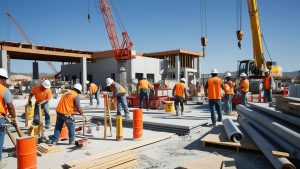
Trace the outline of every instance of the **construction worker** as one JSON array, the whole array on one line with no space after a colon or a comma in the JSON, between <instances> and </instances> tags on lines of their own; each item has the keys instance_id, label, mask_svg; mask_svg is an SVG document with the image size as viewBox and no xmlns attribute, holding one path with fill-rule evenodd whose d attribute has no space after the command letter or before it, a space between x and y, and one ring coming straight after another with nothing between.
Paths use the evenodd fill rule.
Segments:
<instances>
[{"instance_id":1,"label":"construction worker","mask_svg":"<svg viewBox=\"0 0 300 169\"><path fill-rule=\"evenodd\" d=\"M0 168L4 168L6 164L5 165L2 161L2 153L5 135L6 133L4 124L7 122L5 117L7 116L7 110L12 120L12 122L16 122L16 112L14 106L12 102L13 101L13 97L9 89L7 88L6 87L6 81L8 78L8 74L6 69L2 68L0 68L0 124L1 128L0 133Z\"/></svg>"},{"instance_id":2,"label":"construction worker","mask_svg":"<svg viewBox=\"0 0 300 169\"><path fill-rule=\"evenodd\" d=\"M223 89L225 94L224 97L224 114L227 115L231 113L232 111L232 99L234 92L235 83L232 80L232 74L230 72L226 72L225 75L225 83L224 81L222 85L222 89Z\"/></svg>"},{"instance_id":3,"label":"construction worker","mask_svg":"<svg viewBox=\"0 0 300 169\"><path fill-rule=\"evenodd\" d=\"M185 82L186 82L185 78L181 78L179 83L178 81L177 83L176 83L173 89L172 94L174 98L175 105L176 115L179 116L178 107L179 109L179 105L180 103L181 111L181 115L183 115L184 109L184 104L182 103L185 101L183 100L187 100L188 96ZM184 98L183 95L185 95L185 99Z\"/></svg>"},{"instance_id":4,"label":"construction worker","mask_svg":"<svg viewBox=\"0 0 300 169\"><path fill-rule=\"evenodd\" d=\"M139 79L138 86L139 93L140 99L140 104L139 108L141 109L145 108L143 106L144 97L146 100L146 107L148 112L149 110L149 96L150 90L152 87L152 86L148 80L147 81L146 77L143 77L140 81Z\"/></svg>"},{"instance_id":5,"label":"construction worker","mask_svg":"<svg viewBox=\"0 0 300 169\"><path fill-rule=\"evenodd\" d=\"M242 96L241 99L241 104L246 106L247 104L247 100L246 96L248 91L249 91L249 80L247 78L247 74L245 73L241 73L240 76L241 80L240 81L240 85L239 85L240 87L238 89L239 93L240 91Z\"/></svg>"},{"instance_id":6,"label":"construction worker","mask_svg":"<svg viewBox=\"0 0 300 169\"><path fill-rule=\"evenodd\" d=\"M69 144L71 145L75 143L75 122L74 117L73 115L77 112L81 115L85 116L84 115L80 105L80 98L79 94L83 93L82 92L82 85L78 83L73 86L72 90L69 91L63 94L60 100L56 109L57 114L57 118L55 127L54 131L54 135L52 139L54 146L58 142L62 128L64 123L66 123L68 129L69 139Z\"/></svg>"},{"instance_id":7,"label":"construction worker","mask_svg":"<svg viewBox=\"0 0 300 169\"><path fill-rule=\"evenodd\" d=\"M216 126L216 119L214 110L216 109L218 116L218 122L221 122L222 120L221 107L221 91L222 79L217 77L218 73L217 69L215 67L213 70L212 68L211 75L212 77L208 79L207 83L205 85L205 95L208 96L209 103L209 107L211 112L211 118L213 126Z\"/></svg>"},{"instance_id":8,"label":"construction worker","mask_svg":"<svg viewBox=\"0 0 300 169\"><path fill-rule=\"evenodd\" d=\"M121 110L123 107L124 111L126 120L127 119L131 118L130 117L127 102L126 94L126 90L118 83L114 82L114 80L110 78L107 78L106 81L107 86L110 87L110 91L114 92L113 93L113 95L109 98L113 99L113 98L117 97L117 115L120 116L121 116Z\"/></svg>"},{"instance_id":9,"label":"construction worker","mask_svg":"<svg viewBox=\"0 0 300 169\"><path fill-rule=\"evenodd\" d=\"M269 69L265 69L264 71L265 77L263 79L263 84L264 96L265 98L269 103L272 102L272 88L273 88L272 84L274 83L274 79L273 78L270 74L270 73Z\"/></svg>"},{"instance_id":10,"label":"construction worker","mask_svg":"<svg viewBox=\"0 0 300 169\"><path fill-rule=\"evenodd\" d=\"M30 93L29 95L28 104L30 105L32 104L31 100L33 96L34 96L36 100L34 110L34 117L33 121L34 125L38 125L39 123L39 106L44 110L45 118L45 128L48 129L50 128L50 117L49 113L50 113L49 107L49 103L48 103L52 96L52 93L50 89L51 85L50 81L48 80L44 80L40 83L42 84L37 85L32 88Z\"/></svg>"},{"instance_id":11,"label":"construction worker","mask_svg":"<svg viewBox=\"0 0 300 169\"><path fill-rule=\"evenodd\" d=\"M99 106L100 103L99 98L99 91L97 85L96 85L93 83L89 81L86 81L86 83L89 93L90 101L90 105L93 105L93 95L94 95L97 102L97 106Z\"/></svg>"}]
</instances>

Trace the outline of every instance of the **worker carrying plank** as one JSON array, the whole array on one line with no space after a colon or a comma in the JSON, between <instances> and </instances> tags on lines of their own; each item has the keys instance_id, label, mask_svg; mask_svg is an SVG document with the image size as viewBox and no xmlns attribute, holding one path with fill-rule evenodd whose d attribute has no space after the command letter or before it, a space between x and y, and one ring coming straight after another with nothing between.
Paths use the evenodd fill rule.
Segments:
<instances>
[{"instance_id":1,"label":"worker carrying plank","mask_svg":"<svg viewBox=\"0 0 300 169\"><path fill-rule=\"evenodd\" d=\"M240 77L241 78L239 86L238 91L241 92L241 104L246 106L247 104L247 97L246 99L247 94L249 91L249 80L247 79L247 75L246 73L242 73L241 72Z\"/></svg>"},{"instance_id":2,"label":"worker carrying plank","mask_svg":"<svg viewBox=\"0 0 300 169\"><path fill-rule=\"evenodd\" d=\"M117 97L117 115L120 116L121 116L121 110L123 107L124 111L126 120L130 118L128 107L126 95L126 90L118 83L114 82L114 80L110 78L107 78L106 81L107 86L110 87L110 91L114 92L113 93L113 94L110 98L112 99L116 97Z\"/></svg>"},{"instance_id":3,"label":"worker carrying plank","mask_svg":"<svg viewBox=\"0 0 300 169\"><path fill-rule=\"evenodd\" d=\"M174 98L175 105L176 115L179 116L179 111L178 113L179 105L180 103L181 111L181 115L183 115L184 110L184 106L183 102L188 99L188 96L186 88L186 83L185 85L186 80L185 78L181 78L179 83L178 81L173 88L172 94ZM185 98L184 100L184 96L185 94Z\"/></svg>"},{"instance_id":4,"label":"worker carrying plank","mask_svg":"<svg viewBox=\"0 0 300 169\"><path fill-rule=\"evenodd\" d=\"M32 104L31 100L33 96L34 96L36 100L34 110L34 116L33 121L34 125L38 125L39 123L39 106L44 110L45 118L45 128L48 129L50 128L50 117L49 100L51 99L52 95L52 93L50 89L51 85L50 81L48 80L43 80L41 83L41 84L34 86L31 90L30 95L29 93L28 104L30 105Z\"/></svg>"},{"instance_id":5,"label":"worker carrying plank","mask_svg":"<svg viewBox=\"0 0 300 169\"><path fill-rule=\"evenodd\" d=\"M0 134L0 168L4 168L5 166L5 164L1 161L2 157L2 153L4 141L5 134L5 128L4 124L6 120L7 112L7 110L10 116L11 116L13 124L14 123L16 123L16 112L14 106L12 102L13 101L13 97L9 89L7 88L6 87L6 82L8 78L8 74L6 69L2 68L0 68L0 127L1 125Z\"/></svg>"},{"instance_id":6,"label":"worker carrying plank","mask_svg":"<svg viewBox=\"0 0 300 169\"><path fill-rule=\"evenodd\" d=\"M225 94L224 97L224 113L225 115L229 115L232 111L232 99L234 92L235 84L232 80L232 74L230 72L226 72L224 77L225 79L225 80L222 84L222 89L223 89Z\"/></svg>"},{"instance_id":7,"label":"worker carrying plank","mask_svg":"<svg viewBox=\"0 0 300 169\"><path fill-rule=\"evenodd\" d=\"M138 84L138 88L140 99L140 104L139 108L141 109L145 108L143 106L144 97L146 100L146 107L148 112L149 110L149 97L150 89L153 88L149 81L147 80L145 76L140 80L139 80Z\"/></svg>"},{"instance_id":8,"label":"worker carrying plank","mask_svg":"<svg viewBox=\"0 0 300 169\"><path fill-rule=\"evenodd\" d=\"M270 74L270 70L268 69L264 69L265 78L264 76L263 80L263 84L264 96L266 100L270 103L272 102L272 89L274 88L273 83L274 85L274 79Z\"/></svg>"},{"instance_id":9,"label":"worker carrying plank","mask_svg":"<svg viewBox=\"0 0 300 169\"><path fill-rule=\"evenodd\" d=\"M89 81L86 81L86 84L89 92L90 104L92 107L93 103L93 97L94 95L97 102L97 106L101 105L100 104L99 97L99 88L93 83Z\"/></svg>"},{"instance_id":10,"label":"worker carrying plank","mask_svg":"<svg viewBox=\"0 0 300 169\"><path fill-rule=\"evenodd\" d=\"M221 91L222 79L218 77L217 78L218 72L216 68L214 68L213 70L212 68L211 75L212 77L208 79L207 83L205 85L205 95L208 96L209 104L209 106L211 113L212 126L216 126L216 119L214 110L216 109L218 116L218 117L217 121L220 122L222 121L221 106Z\"/></svg>"},{"instance_id":11,"label":"worker carrying plank","mask_svg":"<svg viewBox=\"0 0 300 169\"><path fill-rule=\"evenodd\" d=\"M69 91L63 94L60 100L56 109L57 114L57 118L55 127L54 132L54 136L50 139L52 139L52 144L56 145L59 139L62 128L64 123L66 123L68 129L69 135L69 143L70 145L75 144L75 120L73 115L77 112L81 115L83 115L83 112L80 105L80 98L79 94L83 93L82 92L82 85L78 83L73 86L72 90Z\"/></svg>"}]
</instances>

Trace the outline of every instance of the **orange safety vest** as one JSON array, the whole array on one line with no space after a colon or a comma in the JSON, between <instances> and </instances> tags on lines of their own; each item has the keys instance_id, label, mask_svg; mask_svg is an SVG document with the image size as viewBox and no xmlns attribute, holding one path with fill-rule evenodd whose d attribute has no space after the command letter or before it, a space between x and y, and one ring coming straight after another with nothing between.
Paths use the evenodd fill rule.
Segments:
<instances>
[{"instance_id":1,"label":"orange safety vest","mask_svg":"<svg viewBox=\"0 0 300 169\"><path fill-rule=\"evenodd\" d=\"M184 91L186 88L186 87L185 83L178 82L176 83L174 89L175 87L175 96L183 97L184 93Z\"/></svg>"},{"instance_id":2,"label":"orange safety vest","mask_svg":"<svg viewBox=\"0 0 300 169\"><path fill-rule=\"evenodd\" d=\"M150 87L150 84L148 80L144 79L143 79L139 81L139 90L143 89L147 89L147 91Z\"/></svg>"},{"instance_id":3,"label":"orange safety vest","mask_svg":"<svg viewBox=\"0 0 300 169\"><path fill-rule=\"evenodd\" d=\"M91 93L94 94L96 93L98 89L97 85L96 85L93 83L91 83L89 88L91 88L89 89L93 92Z\"/></svg>"},{"instance_id":4,"label":"orange safety vest","mask_svg":"<svg viewBox=\"0 0 300 169\"><path fill-rule=\"evenodd\" d=\"M226 81L228 82L225 82L224 87L225 85L224 89L224 93L227 94L233 94L234 92L234 84L235 86L234 82L230 81Z\"/></svg>"},{"instance_id":5,"label":"orange safety vest","mask_svg":"<svg viewBox=\"0 0 300 169\"><path fill-rule=\"evenodd\" d=\"M271 89L271 85L270 80L271 80L271 76L269 75L268 77L267 75L264 79L264 88L267 89Z\"/></svg>"},{"instance_id":6,"label":"orange safety vest","mask_svg":"<svg viewBox=\"0 0 300 169\"><path fill-rule=\"evenodd\" d=\"M0 114L5 115L7 114L7 107L3 97L5 89L6 89L6 87L0 84Z\"/></svg>"},{"instance_id":7,"label":"orange safety vest","mask_svg":"<svg viewBox=\"0 0 300 169\"><path fill-rule=\"evenodd\" d=\"M247 79L243 80L240 82L242 92L243 91L244 92L248 92L249 90L249 81L250 80Z\"/></svg>"},{"instance_id":8,"label":"orange safety vest","mask_svg":"<svg viewBox=\"0 0 300 169\"><path fill-rule=\"evenodd\" d=\"M66 115L70 115L74 113L76 108L75 105L74 100L75 102L75 97L79 94L76 91L72 90L70 91L69 91L63 94L59 103L56 109L56 111L62 114Z\"/></svg>"},{"instance_id":9,"label":"orange safety vest","mask_svg":"<svg viewBox=\"0 0 300 169\"><path fill-rule=\"evenodd\" d=\"M121 94L127 93L126 92L126 90L118 83L114 82L114 84L110 86L111 90L112 91L114 95ZM119 89L118 91L115 91L115 87Z\"/></svg>"},{"instance_id":10,"label":"orange safety vest","mask_svg":"<svg viewBox=\"0 0 300 169\"><path fill-rule=\"evenodd\" d=\"M37 102L41 102L45 100L50 99L52 94L51 90L49 88L42 91L42 89L41 91L42 85L36 85L38 86L34 86L31 91L32 94L34 95Z\"/></svg>"},{"instance_id":11,"label":"orange safety vest","mask_svg":"<svg viewBox=\"0 0 300 169\"><path fill-rule=\"evenodd\" d=\"M208 99L221 99L221 88L222 80L220 78L216 77L211 77L213 78L209 78L208 81Z\"/></svg>"}]
</instances>

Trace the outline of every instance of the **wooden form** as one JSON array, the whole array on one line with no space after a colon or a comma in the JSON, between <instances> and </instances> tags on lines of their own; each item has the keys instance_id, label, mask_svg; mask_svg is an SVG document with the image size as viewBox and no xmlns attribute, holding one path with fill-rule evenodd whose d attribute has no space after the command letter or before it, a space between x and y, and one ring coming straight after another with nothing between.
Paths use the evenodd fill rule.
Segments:
<instances>
[{"instance_id":1,"label":"wooden form","mask_svg":"<svg viewBox=\"0 0 300 169\"><path fill-rule=\"evenodd\" d=\"M290 97L277 96L276 99L276 108L277 108L291 115L298 116L300 117L300 98Z\"/></svg>"},{"instance_id":2,"label":"wooden form","mask_svg":"<svg viewBox=\"0 0 300 169\"><path fill-rule=\"evenodd\" d=\"M232 158L225 157L221 155L209 155L195 160L189 161L187 163L180 165L180 167L175 168L178 169L200 169L198 168L205 169L236 169L236 167L235 160Z\"/></svg>"},{"instance_id":3,"label":"wooden form","mask_svg":"<svg viewBox=\"0 0 300 169\"><path fill-rule=\"evenodd\" d=\"M165 133L164 134L157 136L153 138L147 139L142 140L137 142L131 143L120 148L105 152L106 153L101 153L89 156L81 159L70 161L71 162L66 162L64 166L67 168L71 168L77 166L81 164L88 163L95 160L108 156L116 154L130 150L134 149L151 144L167 139L173 136L175 134Z\"/></svg>"},{"instance_id":4,"label":"wooden form","mask_svg":"<svg viewBox=\"0 0 300 169\"><path fill-rule=\"evenodd\" d=\"M107 121L108 119L110 130L110 134L111 138L113 136L112 133L112 122L110 112L109 96L108 94L105 94L103 95L104 99L104 139L106 139L107 135Z\"/></svg>"},{"instance_id":5,"label":"wooden form","mask_svg":"<svg viewBox=\"0 0 300 169\"><path fill-rule=\"evenodd\" d=\"M50 154L60 152L64 150L59 147L60 146L54 145L50 146L44 143L41 143L37 145L37 154L40 156L42 156Z\"/></svg>"}]
</instances>

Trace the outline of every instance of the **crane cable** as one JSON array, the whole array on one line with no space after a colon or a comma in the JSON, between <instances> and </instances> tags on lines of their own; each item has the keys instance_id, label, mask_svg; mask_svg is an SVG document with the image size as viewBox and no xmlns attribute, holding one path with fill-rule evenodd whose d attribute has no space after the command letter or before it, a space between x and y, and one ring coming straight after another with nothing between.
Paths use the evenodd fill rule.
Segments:
<instances>
[{"instance_id":1,"label":"crane cable","mask_svg":"<svg viewBox=\"0 0 300 169\"><path fill-rule=\"evenodd\" d=\"M112 9L113 15L113 17L114 15L118 23L119 29L120 27L121 32L127 32L120 16L119 13L112 0L109 1L109 2Z\"/></svg>"},{"instance_id":2,"label":"crane cable","mask_svg":"<svg viewBox=\"0 0 300 169\"><path fill-rule=\"evenodd\" d=\"M261 36L263 40L263 42L269 57L272 63L272 58L269 51L266 43L264 37L262 33Z\"/></svg>"},{"instance_id":3,"label":"crane cable","mask_svg":"<svg viewBox=\"0 0 300 169\"><path fill-rule=\"evenodd\" d=\"M201 14L200 12L201 18L201 22L202 20L201 25L202 28L201 33L201 43L202 47L203 57L205 56L205 47L207 44L207 22L206 7L206 0L202 0L201 3Z\"/></svg>"},{"instance_id":4,"label":"crane cable","mask_svg":"<svg viewBox=\"0 0 300 169\"><path fill-rule=\"evenodd\" d=\"M241 48L241 42L243 37L242 24L242 0L236 0L236 30L237 28L236 34L238 41L238 46L240 50Z\"/></svg>"}]
</instances>

